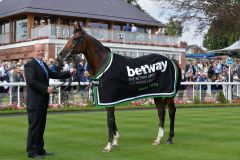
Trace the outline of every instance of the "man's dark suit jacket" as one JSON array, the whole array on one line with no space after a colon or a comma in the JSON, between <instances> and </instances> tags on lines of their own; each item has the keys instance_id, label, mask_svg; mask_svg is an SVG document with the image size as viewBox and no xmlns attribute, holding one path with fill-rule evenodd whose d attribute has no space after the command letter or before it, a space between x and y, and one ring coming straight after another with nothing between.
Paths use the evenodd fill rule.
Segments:
<instances>
[{"instance_id":1,"label":"man's dark suit jacket","mask_svg":"<svg viewBox=\"0 0 240 160\"><path fill-rule=\"evenodd\" d=\"M32 58L29 62L24 65L26 82L27 84L27 109L30 110L45 110L48 108L49 96L48 92L47 92L49 84L49 78L56 79L63 79L68 78L70 77L70 73L69 71L61 72L51 72L45 63L44 64L44 65L48 72L48 77L44 70L35 58Z\"/></svg>"}]
</instances>

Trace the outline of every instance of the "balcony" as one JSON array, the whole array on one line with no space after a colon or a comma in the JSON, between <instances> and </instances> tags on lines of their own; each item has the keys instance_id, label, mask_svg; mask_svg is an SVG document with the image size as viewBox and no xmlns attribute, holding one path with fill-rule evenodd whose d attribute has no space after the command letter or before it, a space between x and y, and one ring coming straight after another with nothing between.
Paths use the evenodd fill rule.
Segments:
<instances>
[{"instance_id":1,"label":"balcony","mask_svg":"<svg viewBox=\"0 0 240 160\"><path fill-rule=\"evenodd\" d=\"M100 41L103 42L119 43L130 44L150 45L159 46L169 47L170 46L177 47L180 41L180 37L176 36L158 35L149 34L145 33L137 32L136 33L121 31L115 30L111 30L96 28L83 28L87 31L86 32ZM29 40L48 39L67 39L71 36L73 32L73 27L71 26L50 24L52 25L48 25L40 26L32 28L31 33L31 39ZM9 34L0 34L0 45L10 44L9 43ZM27 40L21 40L21 42L24 41L30 41L26 39Z\"/></svg>"},{"instance_id":2,"label":"balcony","mask_svg":"<svg viewBox=\"0 0 240 160\"><path fill-rule=\"evenodd\" d=\"M10 35L9 37L10 33L3 33L5 34L0 34L0 45L1 45L9 44L10 42L10 38L9 40Z\"/></svg>"}]
</instances>

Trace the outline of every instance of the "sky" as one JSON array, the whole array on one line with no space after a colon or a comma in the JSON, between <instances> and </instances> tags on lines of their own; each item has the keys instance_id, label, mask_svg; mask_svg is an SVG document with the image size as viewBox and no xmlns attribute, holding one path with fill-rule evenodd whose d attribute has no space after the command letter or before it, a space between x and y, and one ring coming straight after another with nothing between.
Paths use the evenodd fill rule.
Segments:
<instances>
[{"instance_id":1,"label":"sky","mask_svg":"<svg viewBox=\"0 0 240 160\"><path fill-rule=\"evenodd\" d=\"M168 20L174 12L166 6L164 7L160 6L160 5L153 2L149 0L138 0L139 5L148 13L154 18L159 21L165 24L169 21ZM194 31L195 26L193 24L192 26L186 27L184 27L184 28L181 40L184 41L185 41L189 44L187 45L193 45L197 44L197 45L202 47L203 35L203 34L196 34ZM186 29L187 28L189 29Z\"/></svg>"}]
</instances>

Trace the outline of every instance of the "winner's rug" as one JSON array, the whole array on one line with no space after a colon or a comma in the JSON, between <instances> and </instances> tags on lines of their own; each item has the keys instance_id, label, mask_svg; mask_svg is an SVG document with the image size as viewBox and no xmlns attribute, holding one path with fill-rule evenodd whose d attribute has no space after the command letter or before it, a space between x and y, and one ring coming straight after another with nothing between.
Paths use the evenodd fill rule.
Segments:
<instances>
[{"instance_id":1,"label":"winner's rug","mask_svg":"<svg viewBox=\"0 0 240 160\"><path fill-rule=\"evenodd\" d=\"M115 105L122 102L133 100L141 98L154 97L175 97L176 93L177 72L176 67L172 60L165 57L157 54L153 54L136 58L125 57L123 56L111 53L109 55L108 62L102 70L92 79L93 89L93 98L95 105L100 106L110 106Z\"/></svg>"}]
</instances>

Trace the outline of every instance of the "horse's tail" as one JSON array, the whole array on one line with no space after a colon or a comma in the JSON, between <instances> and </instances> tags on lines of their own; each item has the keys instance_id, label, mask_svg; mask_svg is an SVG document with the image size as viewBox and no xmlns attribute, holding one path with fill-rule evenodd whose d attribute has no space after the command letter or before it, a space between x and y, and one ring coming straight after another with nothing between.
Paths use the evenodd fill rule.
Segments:
<instances>
[{"instance_id":1,"label":"horse's tail","mask_svg":"<svg viewBox=\"0 0 240 160\"><path fill-rule=\"evenodd\" d=\"M177 68L177 80L176 89L176 93L179 89L181 84L181 79L182 75L180 65L179 67L178 60L177 62L174 58L173 60L172 58L173 62Z\"/></svg>"}]
</instances>

